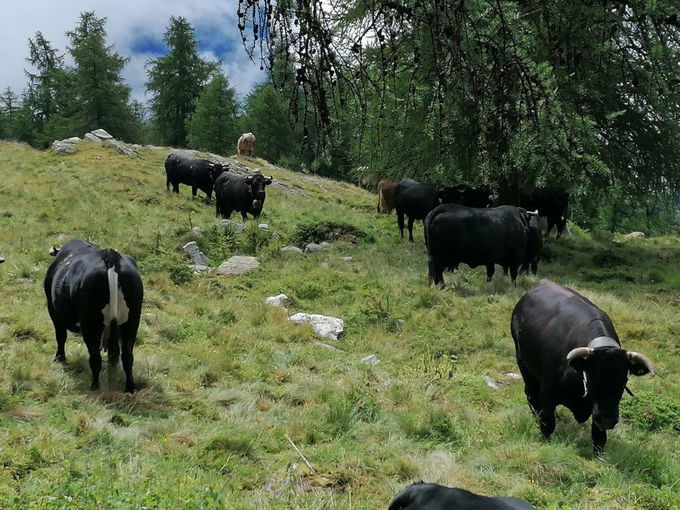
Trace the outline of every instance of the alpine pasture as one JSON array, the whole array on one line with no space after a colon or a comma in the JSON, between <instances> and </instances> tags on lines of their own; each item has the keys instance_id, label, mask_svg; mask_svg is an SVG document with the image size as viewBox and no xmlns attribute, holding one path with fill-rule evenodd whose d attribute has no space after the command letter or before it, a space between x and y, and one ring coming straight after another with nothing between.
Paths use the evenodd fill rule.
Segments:
<instances>
[{"instance_id":1,"label":"alpine pasture","mask_svg":"<svg viewBox=\"0 0 680 510\"><path fill-rule=\"evenodd\" d=\"M483 268L446 274L447 289L429 288L422 223L415 224L413 245L399 239L395 216L376 214L377 196L349 184L270 167L263 160L240 161L274 177L261 218L248 221L243 234L216 228L215 208L183 186L179 195L166 191L163 163L170 150L140 149L140 157L124 157L112 147L82 141L75 155L61 156L13 142L0 142L0 253L6 260L0 271L0 508L383 508L406 484L423 479L490 495L513 495L544 509L680 509L680 242L675 236L641 239L593 235L571 225L572 236L547 239L538 277L519 276L516 288L501 272L487 285ZM622 398L620 424L611 432L603 458L593 457L589 423L580 427L566 410L558 407L558 425L550 443L542 440L519 380L509 325L513 305L544 276L584 294L610 315L625 348L645 353L654 363L656 378L631 378L629 385L635 395ZM42 287L51 248L62 234L135 256L144 282L145 296L133 370L139 391L131 395L122 393L122 369L111 392L102 373L102 390L91 392L87 350L79 336L68 334L65 366L52 362L56 345ZM256 255L261 267L246 276L194 275L180 247L194 239L215 267L234 254ZM363 234L332 243L328 250L311 254L280 253L281 246L302 244L316 225L330 221L354 227ZM287 321L297 311L331 315L345 320L345 336L338 343L317 338L310 328ZM284 292L293 300L288 310L264 305L266 297ZM372 353L381 361L372 367L360 361ZM315 344L318 339L337 348L332 350ZM204 231L201 237L190 233L195 225Z\"/></svg>"}]
</instances>

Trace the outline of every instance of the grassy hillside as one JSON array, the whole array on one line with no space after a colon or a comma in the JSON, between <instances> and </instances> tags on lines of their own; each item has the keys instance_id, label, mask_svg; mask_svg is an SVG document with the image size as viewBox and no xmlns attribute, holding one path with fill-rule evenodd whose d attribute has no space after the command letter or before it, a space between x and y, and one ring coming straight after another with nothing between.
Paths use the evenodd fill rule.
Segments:
<instances>
[{"instance_id":1,"label":"grassy hillside","mask_svg":"<svg viewBox=\"0 0 680 510\"><path fill-rule=\"evenodd\" d=\"M448 290L428 289L421 224L417 224L414 245L399 241L395 217L375 214L375 196L347 184L266 168L285 187L270 187L262 219L272 230L263 233L251 219L240 237L215 229L214 207L193 199L185 186L179 196L166 192L162 163L168 152L144 150L138 159L118 155L113 148L83 143L76 155L64 157L0 141L0 252L8 261L0 267L0 508L386 508L389 499L408 482L424 479L485 493L519 496L542 508L680 508L680 242L676 237L639 240L595 239L575 228L572 238L546 241L549 262L539 265L539 274L575 288L608 311L625 346L648 355L659 375L630 381L635 397L623 396L621 422L611 434L603 461L592 458L589 426L579 426L563 408L551 443L543 442L526 403L522 384L505 374L517 371L508 322L513 305L538 279L520 276L516 288L501 273L488 285L482 268L445 274ZM49 247L62 235L83 237L98 245L115 248L137 257L146 289L143 320L135 352L134 372L140 391L131 396L120 393L122 374L115 392L106 391L106 373L101 376L103 392L90 392L87 352L81 339L69 334L66 366L52 363L56 343L42 288ZM246 277L193 276L180 250L196 224L206 232L198 241L215 266L233 253L256 254L262 266ZM295 310L339 316L346 321L346 336L333 351L315 345L311 328L289 324L285 310L264 306L265 297L283 292L293 298ZM301 227L328 220L351 224L368 235L359 243L337 242L327 252L304 255L279 253L279 247L295 242ZM297 445L315 469L310 471L285 436ZM359 360L376 353L381 363L371 368ZM501 389L489 389L482 376L497 380Z\"/></svg>"}]
</instances>

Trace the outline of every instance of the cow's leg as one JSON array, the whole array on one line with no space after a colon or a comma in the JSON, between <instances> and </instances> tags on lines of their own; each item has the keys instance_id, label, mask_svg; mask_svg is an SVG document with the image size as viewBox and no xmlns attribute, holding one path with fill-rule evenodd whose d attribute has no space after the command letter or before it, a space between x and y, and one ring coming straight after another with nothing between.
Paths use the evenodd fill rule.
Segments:
<instances>
[{"instance_id":1,"label":"cow's leg","mask_svg":"<svg viewBox=\"0 0 680 510\"><path fill-rule=\"evenodd\" d=\"M552 229L556 224L554 217L548 215L547 220L547 226L545 236L548 237Z\"/></svg>"},{"instance_id":2,"label":"cow's leg","mask_svg":"<svg viewBox=\"0 0 680 510\"><path fill-rule=\"evenodd\" d=\"M491 282L492 280L492 278L495 272L495 265L493 264L488 264L486 265L487 275L487 282Z\"/></svg>"},{"instance_id":3,"label":"cow's leg","mask_svg":"<svg viewBox=\"0 0 680 510\"><path fill-rule=\"evenodd\" d=\"M516 280L518 273L519 266L518 265L514 265L510 267L510 274L512 283L516 285Z\"/></svg>"},{"instance_id":4,"label":"cow's leg","mask_svg":"<svg viewBox=\"0 0 680 510\"><path fill-rule=\"evenodd\" d=\"M66 362L65 353L65 344L67 337L67 329L56 325L54 325L56 336L57 348L56 353L54 359L55 362Z\"/></svg>"},{"instance_id":5,"label":"cow's leg","mask_svg":"<svg viewBox=\"0 0 680 510\"><path fill-rule=\"evenodd\" d=\"M538 259L537 261L536 259L531 262L531 273L535 275L537 274Z\"/></svg>"},{"instance_id":6,"label":"cow's leg","mask_svg":"<svg viewBox=\"0 0 680 510\"><path fill-rule=\"evenodd\" d=\"M211 202L212 194L212 190L209 190L206 194L206 203L210 203Z\"/></svg>"},{"instance_id":7,"label":"cow's leg","mask_svg":"<svg viewBox=\"0 0 680 510\"><path fill-rule=\"evenodd\" d=\"M169 176L167 176L166 179L166 190L170 190L171 182Z\"/></svg>"},{"instance_id":8,"label":"cow's leg","mask_svg":"<svg viewBox=\"0 0 680 510\"><path fill-rule=\"evenodd\" d=\"M537 413L539 422L539 426L544 439L549 440L551 435L554 431L556 423L555 416L555 405L548 405L541 408Z\"/></svg>"},{"instance_id":9,"label":"cow's leg","mask_svg":"<svg viewBox=\"0 0 680 510\"><path fill-rule=\"evenodd\" d=\"M125 392L130 393L134 393L136 388L135 387L132 371L132 369L134 358L133 354L134 338L130 338L122 337L122 351L121 355L123 368L125 373L126 380L125 387Z\"/></svg>"},{"instance_id":10,"label":"cow's leg","mask_svg":"<svg viewBox=\"0 0 680 510\"><path fill-rule=\"evenodd\" d=\"M415 219L410 217L409 216L408 220L409 241L414 243L413 232L413 226Z\"/></svg>"},{"instance_id":11,"label":"cow's leg","mask_svg":"<svg viewBox=\"0 0 680 510\"><path fill-rule=\"evenodd\" d=\"M89 354L89 361L92 377L91 390L95 390L99 388L99 377L102 363L101 354L101 344L102 334L104 330L104 324L95 319L86 320L81 320L81 332L83 340L87 347ZM93 314L85 305L78 315L82 318Z\"/></svg>"},{"instance_id":12,"label":"cow's leg","mask_svg":"<svg viewBox=\"0 0 680 510\"><path fill-rule=\"evenodd\" d=\"M398 209L397 210L397 216L398 226L401 238L402 240L404 237L404 212Z\"/></svg>"},{"instance_id":13,"label":"cow's leg","mask_svg":"<svg viewBox=\"0 0 680 510\"><path fill-rule=\"evenodd\" d=\"M100 350L100 346L99 339L97 339L93 342L86 342L89 354L89 362L91 370L92 378L90 389L95 390L99 388L99 377L101 369L102 362Z\"/></svg>"},{"instance_id":14,"label":"cow's leg","mask_svg":"<svg viewBox=\"0 0 680 510\"><path fill-rule=\"evenodd\" d=\"M561 216L557 222L557 238L560 238L566 226L566 222L567 222L566 216L562 217Z\"/></svg>"},{"instance_id":15,"label":"cow's leg","mask_svg":"<svg viewBox=\"0 0 680 510\"><path fill-rule=\"evenodd\" d=\"M606 430L601 429L593 423L591 429L591 436L593 441L594 447L594 455L600 455L604 452L604 448L607 441L607 434Z\"/></svg>"},{"instance_id":16,"label":"cow's leg","mask_svg":"<svg viewBox=\"0 0 680 510\"><path fill-rule=\"evenodd\" d=\"M242 211L241 213L243 222L246 222L247 220L247 213Z\"/></svg>"},{"instance_id":17,"label":"cow's leg","mask_svg":"<svg viewBox=\"0 0 680 510\"><path fill-rule=\"evenodd\" d=\"M194 197L194 199L197 195L197 187L193 186L192 187L192 197Z\"/></svg>"},{"instance_id":18,"label":"cow's leg","mask_svg":"<svg viewBox=\"0 0 680 510\"><path fill-rule=\"evenodd\" d=\"M179 194L179 183L173 183L173 192Z\"/></svg>"},{"instance_id":19,"label":"cow's leg","mask_svg":"<svg viewBox=\"0 0 680 510\"><path fill-rule=\"evenodd\" d=\"M445 285L443 277L443 265L439 263L433 258L428 258L428 277L430 285L438 285L443 288Z\"/></svg>"},{"instance_id":20,"label":"cow's leg","mask_svg":"<svg viewBox=\"0 0 680 510\"><path fill-rule=\"evenodd\" d=\"M506 277L508 274L508 272L509 266L505 265L503 267L503 273Z\"/></svg>"}]
</instances>

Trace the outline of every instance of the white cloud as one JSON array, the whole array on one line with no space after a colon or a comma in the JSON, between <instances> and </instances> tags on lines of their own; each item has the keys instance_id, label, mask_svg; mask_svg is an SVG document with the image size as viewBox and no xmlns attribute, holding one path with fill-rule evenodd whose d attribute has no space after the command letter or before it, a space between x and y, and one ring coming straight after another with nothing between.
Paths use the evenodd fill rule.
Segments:
<instances>
[{"instance_id":1,"label":"white cloud","mask_svg":"<svg viewBox=\"0 0 680 510\"><path fill-rule=\"evenodd\" d=\"M201 26L210 27L212 40L224 38L223 42L229 45L230 51L220 55L225 73L240 95L246 95L254 84L264 79L264 72L259 70L259 64L251 62L241 44L235 16L237 5L237 0L204 0L200 2L189 2L178 0L118 0L114 2L94 2L90 0L26 0L14 3L0 34L0 42L4 55L0 62L0 87L9 86L18 93L26 86L24 70L28 53L27 42L38 30L60 50L65 53L67 42L66 32L76 25L80 12L94 9L98 17L107 17L108 42L123 56L130 57L130 62L122 74L133 90L132 97L142 100L146 99L144 85L146 79L145 62L154 55L146 53L134 53L131 47L137 38L143 35L161 39L171 15L185 17L196 27Z\"/></svg>"}]
</instances>

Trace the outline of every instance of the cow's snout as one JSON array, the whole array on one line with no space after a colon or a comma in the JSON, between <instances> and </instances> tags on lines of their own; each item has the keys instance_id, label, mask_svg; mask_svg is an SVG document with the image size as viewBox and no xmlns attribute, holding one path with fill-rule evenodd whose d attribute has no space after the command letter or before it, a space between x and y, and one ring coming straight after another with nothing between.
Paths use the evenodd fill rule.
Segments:
<instances>
[{"instance_id":1,"label":"cow's snout","mask_svg":"<svg viewBox=\"0 0 680 510\"><path fill-rule=\"evenodd\" d=\"M261 209L262 205L262 203L261 201L256 199L255 201L254 199L252 203L253 209L257 210Z\"/></svg>"}]
</instances>

